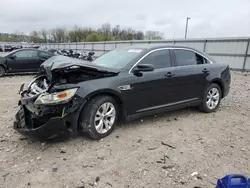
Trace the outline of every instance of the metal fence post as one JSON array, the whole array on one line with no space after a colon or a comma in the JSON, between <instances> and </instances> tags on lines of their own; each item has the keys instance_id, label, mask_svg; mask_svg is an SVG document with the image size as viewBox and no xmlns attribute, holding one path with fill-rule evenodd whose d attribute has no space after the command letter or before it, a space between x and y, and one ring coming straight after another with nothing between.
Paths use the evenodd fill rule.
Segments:
<instances>
[{"instance_id":1,"label":"metal fence post","mask_svg":"<svg viewBox=\"0 0 250 188\"><path fill-rule=\"evenodd\" d=\"M250 37L247 42L246 50L244 58L242 71L246 70L245 69L247 59L248 55L248 51L250 42Z\"/></svg>"},{"instance_id":2,"label":"metal fence post","mask_svg":"<svg viewBox=\"0 0 250 188\"><path fill-rule=\"evenodd\" d=\"M207 39L206 41L205 39L204 43L203 52L207 51L206 50Z\"/></svg>"},{"instance_id":3,"label":"metal fence post","mask_svg":"<svg viewBox=\"0 0 250 188\"><path fill-rule=\"evenodd\" d=\"M77 51L77 46L78 44L76 42L76 53Z\"/></svg>"},{"instance_id":4,"label":"metal fence post","mask_svg":"<svg viewBox=\"0 0 250 188\"><path fill-rule=\"evenodd\" d=\"M92 51L94 51L94 43L92 43Z\"/></svg>"},{"instance_id":5,"label":"metal fence post","mask_svg":"<svg viewBox=\"0 0 250 188\"><path fill-rule=\"evenodd\" d=\"M115 40L115 48L117 48L117 42Z\"/></svg>"},{"instance_id":6,"label":"metal fence post","mask_svg":"<svg viewBox=\"0 0 250 188\"><path fill-rule=\"evenodd\" d=\"M104 48L106 47L105 44L106 46L105 42L107 41L104 41L103 45L103 49L104 53L106 53L106 49Z\"/></svg>"}]
</instances>

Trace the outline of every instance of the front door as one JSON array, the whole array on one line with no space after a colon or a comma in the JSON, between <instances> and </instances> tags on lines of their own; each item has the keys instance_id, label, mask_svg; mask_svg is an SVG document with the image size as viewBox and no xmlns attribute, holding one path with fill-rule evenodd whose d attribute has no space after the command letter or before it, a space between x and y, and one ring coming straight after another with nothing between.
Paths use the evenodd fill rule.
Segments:
<instances>
[{"instance_id":1,"label":"front door","mask_svg":"<svg viewBox=\"0 0 250 188\"><path fill-rule=\"evenodd\" d=\"M37 70L36 68L39 61L38 55L37 51L31 50L24 50L13 53L9 56L7 60L8 70L11 72L28 72Z\"/></svg>"},{"instance_id":2,"label":"front door","mask_svg":"<svg viewBox=\"0 0 250 188\"><path fill-rule=\"evenodd\" d=\"M143 59L138 64L152 64L154 67L154 71L150 72L142 72L140 76L133 74L133 69L130 74L124 75L124 80L127 80L119 85L129 87L122 92L123 97L127 114L127 115L154 110L165 107L175 102L177 98L176 95L177 82L176 81L177 71L176 67L172 67L172 64L170 55L169 50L165 49L160 49L150 53Z\"/></svg>"}]
</instances>

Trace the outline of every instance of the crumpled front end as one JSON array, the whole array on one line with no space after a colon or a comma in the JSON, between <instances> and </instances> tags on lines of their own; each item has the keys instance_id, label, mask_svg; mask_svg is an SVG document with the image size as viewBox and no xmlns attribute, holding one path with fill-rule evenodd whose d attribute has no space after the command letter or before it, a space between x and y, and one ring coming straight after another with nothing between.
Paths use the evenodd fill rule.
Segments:
<instances>
[{"instance_id":1,"label":"crumpled front end","mask_svg":"<svg viewBox=\"0 0 250 188\"><path fill-rule=\"evenodd\" d=\"M50 103L47 101L43 104L44 101L39 101L38 99L46 95L50 96L48 92L49 90L53 90L53 88L48 88L50 87L46 80L46 76L40 76L31 82L31 83L25 91L22 85L20 90L21 96L19 103L20 108L16 115L16 119L14 123L14 127L18 132L22 134L44 139L56 136L69 131L77 131L72 129L72 127L77 127L79 114L80 114L81 108L84 103L84 100L76 94L66 101L62 101L54 103ZM65 84L63 88L67 88L67 84ZM55 94L59 90L53 91Z\"/></svg>"},{"instance_id":2,"label":"crumpled front end","mask_svg":"<svg viewBox=\"0 0 250 188\"><path fill-rule=\"evenodd\" d=\"M28 86L25 90L23 84L20 89L21 98L19 102L20 109L16 115L16 119L14 123L14 128L21 133L43 138L48 138L65 131L71 130L72 131L77 132L79 115L81 110L87 99L80 97L80 87L82 87L82 82L109 77L117 75L119 71L96 66L92 63L87 63L80 60L74 60L76 59L60 56L53 56L41 65L39 73L35 78Z\"/></svg>"}]
</instances>

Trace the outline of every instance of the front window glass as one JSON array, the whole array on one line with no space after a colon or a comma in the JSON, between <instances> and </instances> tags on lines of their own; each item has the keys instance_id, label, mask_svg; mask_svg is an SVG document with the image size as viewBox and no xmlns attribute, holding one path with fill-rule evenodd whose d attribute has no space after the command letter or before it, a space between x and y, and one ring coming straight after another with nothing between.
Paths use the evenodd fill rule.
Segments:
<instances>
[{"instance_id":1,"label":"front window glass","mask_svg":"<svg viewBox=\"0 0 250 188\"><path fill-rule=\"evenodd\" d=\"M139 64L151 64L153 65L155 69L159 69L164 68L171 67L171 60L169 50L159 50L151 53L142 60Z\"/></svg>"},{"instance_id":2,"label":"front window glass","mask_svg":"<svg viewBox=\"0 0 250 188\"><path fill-rule=\"evenodd\" d=\"M19 51L21 52L17 52L12 55L17 57L15 58L19 58L17 59L22 58L28 58L37 57L37 52L35 51Z\"/></svg>"}]
</instances>

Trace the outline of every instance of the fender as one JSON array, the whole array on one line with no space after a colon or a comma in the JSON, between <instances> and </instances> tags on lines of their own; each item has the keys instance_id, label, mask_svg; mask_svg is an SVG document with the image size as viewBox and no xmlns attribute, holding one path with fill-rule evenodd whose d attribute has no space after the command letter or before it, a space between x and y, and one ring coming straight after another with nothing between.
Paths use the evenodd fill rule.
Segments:
<instances>
[{"instance_id":1,"label":"fender","mask_svg":"<svg viewBox=\"0 0 250 188\"><path fill-rule=\"evenodd\" d=\"M124 119L126 116L126 110L125 110L126 108L122 97L120 92L118 92L118 91L106 88L107 89L102 89L94 91L89 94L85 97L85 100L88 101L92 98L99 95L109 95L113 97L117 102L118 106L119 104L120 110L120 116L121 120L125 120ZM82 106L83 109L84 107L87 102Z\"/></svg>"}]
</instances>

